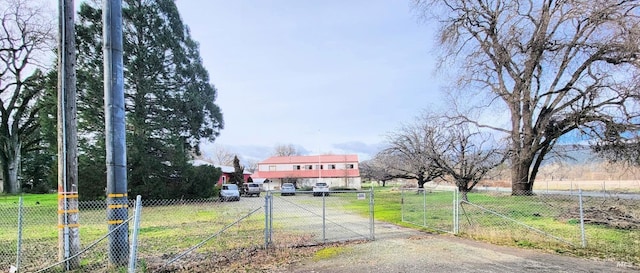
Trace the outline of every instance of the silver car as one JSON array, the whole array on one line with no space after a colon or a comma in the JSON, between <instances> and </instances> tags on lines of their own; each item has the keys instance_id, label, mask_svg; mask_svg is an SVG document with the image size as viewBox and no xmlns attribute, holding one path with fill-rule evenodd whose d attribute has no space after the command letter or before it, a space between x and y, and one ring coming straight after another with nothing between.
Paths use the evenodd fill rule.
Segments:
<instances>
[{"instance_id":1,"label":"silver car","mask_svg":"<svg viewBox=\"0 0 640 273\"><path fill-rule=\"evenodd\" d=\"M293 183L284 183L281 188L281 196L290 195L295 195L296 191L295 187Z\"/></svg>"},{"instance_id":2,"label":"silver car","mask_svg":"<svg viewBox=\"0 0 640 273\"><path fill-rule=\"evenodd\" d=\"M219 195L221 201L239 201L240 199L240 193L237 185L233 184L222 184L222 186Z\"/></svg>"}]
</instances>

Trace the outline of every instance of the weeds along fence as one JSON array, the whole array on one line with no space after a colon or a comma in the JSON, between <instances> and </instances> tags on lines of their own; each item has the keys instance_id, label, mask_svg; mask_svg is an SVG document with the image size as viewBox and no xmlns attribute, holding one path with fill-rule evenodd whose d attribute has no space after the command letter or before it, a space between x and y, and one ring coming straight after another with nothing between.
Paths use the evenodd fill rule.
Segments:
<instances>
[{"instance_id":1,"label":"weeds along fence","mask_svg":"<svg viewBox=\"0 0 640 273\"><path fill-rule=\"evenodd\" d=\"M221 202L216 199L186 200L142 200L137 206L135 200L129 200L129 219L120 227L129 228L129 244L127 249L110 250L106 212L107 205L105 201L79 202L80 235L81 250L78 256L80 266L75 272L188 272L195 268L212 267L221 261L233 259L265 247L285 248L339 241L373 239L373 191L349 191L345 192L330 192L329 196L313 197L310 193L300 192L294 196L281 196L279 192L268 192L259 197L243 197L238 202ZM65 264L60 263L58 241L58 213L56 204L37 204L33 202L0 203L0 272L6 272L13 266L20 272L62 272ZM129 264L118 267L110 263L109 251L120 251L137 254ZM354 209L354 203L363 202L371 205L369 217L363 216L368 214ZM139 211L139 228L135 229L136 225L134 219Z\"/></svg>"},{"instance_id":2,"label":"weeds along fence","mask_svg":"<svg viewBox=\"0 0 640 273\"><path fill-rule=\"evenodd\" d=\"M559 252L570 252L634 263L640 263L640 199L634 195L590 194L580 191L570 192L557 192L553 194L537 193L531 196L514 196L506 192L476 192L468 193L468 200L463 200L460 194L454 189L402 189L402 221L432 229L499 244L516 245L524 247L549 249Z\"/></svg>"}]
</instances>

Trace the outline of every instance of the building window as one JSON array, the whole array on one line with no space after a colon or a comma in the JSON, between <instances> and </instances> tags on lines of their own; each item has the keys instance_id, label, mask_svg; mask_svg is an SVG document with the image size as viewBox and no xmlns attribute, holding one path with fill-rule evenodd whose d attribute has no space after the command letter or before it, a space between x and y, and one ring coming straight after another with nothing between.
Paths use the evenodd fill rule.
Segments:
<instances>
[{"instance_id":1,"label":"building window","mask_svg":"<svg viewBox=\"0 0 640 273\"><path fill-rule=\"evenodd\" d=\"M312 165L305 165L305 170L312 170L312 168L313 170Z\"/></svg>"},{"instance_id":2,"label":"building window","mask_svg":"<svg viewBox=\"0 0 640 273\"><path fill-rule=\"evenodd\" d=\"M346 164L346 169L354 169L354 164Z\"/></svg>"},{"instance_id":3,"label":"building window","mask_svg":"<svg viewBox=\"0 0 640 273\"><path fill-rule=\"evenodd\" d=\"M318 169L322 170L323 169L323 165L316 165L316 169Z\"/></svg>"},{"instance_id":4,"label":"building window","mask_svg":"<svg viewBox=\"0 0 640 273\"><path fill-rule=\"evenodd\" d=\"M222 184L225 184L226 182L226 176L222 176Z\"/></svg>"},{"instance_id":5,"label":"building window","mask_svg":"<svg viewBox=\"0 0 640 273\"><path fill-rule=\"evenodd\" d=\"M301 166L299 165L294 165L293 168L295 170L300 170L301 168Z\"/></svg>"},{"instance_id":6,"label":"building window","mask_svg":"<svg viewBox=\"0 0 640 273\"><path fill-rule=\"evenodd\" d=\"M269 171L276 171L276 166L274 165L269 165Z\"/></svg>"},{"instance_id":7,"label":"building window","mask_svg":"<svg viewBox=\"0 0 640 273\"><path fill-rule=\"evenodd\" d=\"M336 165L334 164L329 164L328 167L328 169L336 169Z\"/></svg>"}]
</instances>

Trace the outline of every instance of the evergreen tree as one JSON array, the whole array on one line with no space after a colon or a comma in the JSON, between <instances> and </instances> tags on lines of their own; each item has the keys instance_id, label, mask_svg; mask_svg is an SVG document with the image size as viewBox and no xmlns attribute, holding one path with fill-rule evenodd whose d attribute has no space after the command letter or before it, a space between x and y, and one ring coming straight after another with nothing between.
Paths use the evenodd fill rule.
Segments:
<instances>
[{"instance_id":1,"label":"evergreen tree","mask_svg":"<svg viewBox=\"0 0 640 273\"><path fill-rule=\"evenodd\" d=\"M238 185L238 186L241 190L244 183L244 168L240 164L239 158L235 155L233 161L234 172L230 178L230 183Z\"/></svg>"},{"instance_id":2,"label":"evergreen tree","mask_svg":"<svg viewBox=\"0 0 640 273\"><path fill-rule=\"evenodd\" d=\"M180 192L191 167L189 163L190 155L199 153L199 144L202 139L215 140L223 126L221 111L215 103L216 90L209 82L209 76L200 59L198 45L191 37L187 27L182 22L175 4L172 0L125 0L123 4L123 38L127 137L128 184L132 195L141 194L148 198L170 198L183 196ZM101 185L107 185L103 182L104 158L104 116L102 79L95 75L103 75L101 43L102 27L100 8L86 2L80 6L78 33L78 100L80 141L79 172L87 178L96 177L87 183L97 182Z\"/></svg>"},{"instance_id":3,"label":"evergreen tree","mask_svg":"<svg viewBox=\"0 0 640 273\"><path fill-rule=\"evenodd\" d=\"M35 193L46 193L56 188L57 182L57 130L56 126L57 110L57 70L49 70L47 75L42 78L41 87L43 91L41 96L39 96L34 106L38 110L36 131L26 139L30 139L30 149L25 150L22 160L22 183L21 187L24 192Z\"/></svg>"}]
</instances>

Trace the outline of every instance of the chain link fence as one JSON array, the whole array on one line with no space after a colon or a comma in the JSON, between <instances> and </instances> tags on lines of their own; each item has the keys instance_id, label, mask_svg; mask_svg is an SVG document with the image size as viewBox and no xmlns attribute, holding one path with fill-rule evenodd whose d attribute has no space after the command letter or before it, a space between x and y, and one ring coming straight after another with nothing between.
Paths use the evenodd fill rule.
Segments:
<instances>
[{"instance_id":1,"label":"chain link fence","mask_svg":"<svg viewBox=\"0 0 640 273\"><path fill-rule=\"evenodd\" d=\"M268 238L269 242L279 247L291 245L308 245L339 241L362 240L374 240L373 205L373 191L332 191L328 194L314 197L311 192L299 191L295 196L282 196L281 192L273 192L267 198L270 202L271 216L272 221L269 226L273 231L272 236ZM353 209L354 206L368 208L369 217L362 217L363 213ZM363 203L355 206L354 203Z\"/></svg>"},{"instance_id":2,"label":"chain link fence","mask_svg":"<svg viewBox=\"0 0 640 273\"><path fill-rule=\"evenodd\" d=\"M551 249L559 252L570 251L636 263L640 263L640 194L608 194L574 191L548 193L538 192L533 195L515 196L505 191L468 192L466 201L453 187L433 189L402 189L402 221L427 228L500 244L518 245L523 247Z\"/></svg>"},{"instance_id":3,"label":"chain link fence","mask_svg":"<svg viewBox=\"0 0 640 273\"><path fill-rule=\"evenodd\" d=\"M608 193L600 195L590 195L586 194L582 196L583 220L585 224L586 250L598 253L613 253L612 257L625 261L633 262L640 265L640 194L630 194ZM633 256L633 260L628 258Z\"/></svg>"},{"instance_id":4,"label":"chain link fence","mask_svg":"<svg viewBox=\"0 0 640 273\"><path fill-rule=\"evenodd\" d=\"M423 188L406 188L401 190L402 200L401 204L402 206L402 221L444 232L457 234L457 219L456 215L458 206L456 205L457 197L457 191L453 188L432 188L427 187Z\"/></svg>"},{"instance_id":5,"label":"chain link fence","mask_svg":"<svg viewBox=\"0 0 640 273\"><path fill-rule=\"evenodd\" d=\"M117 228L129 228L129 243L122 249L110 249L106 217L107 203L103 201L79 201L80 237L79 267L76 272L187 272L215 265L218 261L232 259L240 254L249 255L259 249L267 247L286 248L340 241L373 239L373 191L348 191L343 192L330 192L329 196L314 197L310 192L299 192L294 196L281 196L279 192L269 192L261 197L244 197L238 202L221 202L216 199L186 200L142 200L138 206L134 199L129 202L129 218ZM60 262L58 234L58 211L55 205L16 202L12 203L0 203L0 272L6 272L12 267L21 272L62 272L66 264ZM110 253L137 254L129 265L114 266L110 261ZM354 202L370 203L369 212L358 211L353 207ZM134 219L137 211L141 220L137 225Z\"/></svg>"}]
</instances>

